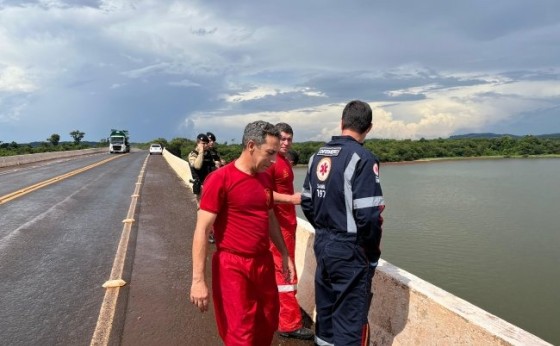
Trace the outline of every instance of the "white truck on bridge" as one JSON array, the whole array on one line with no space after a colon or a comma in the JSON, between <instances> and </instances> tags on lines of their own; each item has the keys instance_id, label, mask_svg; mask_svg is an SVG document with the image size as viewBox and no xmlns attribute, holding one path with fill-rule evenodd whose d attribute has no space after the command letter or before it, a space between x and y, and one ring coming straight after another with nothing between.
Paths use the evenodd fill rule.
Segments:
<instances>
[{"instance_id":1,"label":"white truck on bridge","mask_svg":"<svg viewBox=\"0 0 560 346\"><path fill-rule=\"evenodd\" d=\"M120 130L112 129L110 134L109 141L109 153L126 153L130 152L130 147L128 131L126 130Z\"/></svg>"}]
</instances>

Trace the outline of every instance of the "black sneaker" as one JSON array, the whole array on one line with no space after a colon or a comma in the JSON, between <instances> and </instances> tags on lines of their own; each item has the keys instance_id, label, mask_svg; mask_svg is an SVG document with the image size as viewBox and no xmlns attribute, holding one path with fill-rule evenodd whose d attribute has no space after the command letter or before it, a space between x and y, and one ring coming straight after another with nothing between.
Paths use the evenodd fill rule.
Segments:
<instances>
[{"instance_id":1,"label":"black sneaker","mask_svg":"<svg viewBox=\"0 0 560 346\"><path fill-rule=\"evenodd\" d=\"M312 330L308 328L303 327L301 328L291 332L279 332L279 335L286 338L293 338L305 340L309 340L313 339L314 335L313 331Z\"/></svg>"}]
</instances>

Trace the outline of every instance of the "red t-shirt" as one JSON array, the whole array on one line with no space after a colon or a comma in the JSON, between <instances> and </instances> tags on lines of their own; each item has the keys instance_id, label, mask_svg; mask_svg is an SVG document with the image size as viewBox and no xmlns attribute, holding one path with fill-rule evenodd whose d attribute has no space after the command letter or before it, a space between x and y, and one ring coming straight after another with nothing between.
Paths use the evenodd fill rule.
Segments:
<instances>
[{"instance_id":1,"label":"red t-shirt","mask_svg":"<svg viewBox=\"0 0 560 346\"><path fill-rule=\"evenodd\" d=\"M258 173L251 175L238 170L233 162L209 174L205 181L200 202L200 209L217 214L214 224L214 236L218 250L224 250L250 257L259 255L269 250L270 243L268 211L273 207L272 182L271 177L265 173Z\"/></svg>"},{"instance_id":2,"label":"red t-shirt","mask_svg":"<svg viewBox=\"0 0 560 346\"><path fill-rule=\"evenodd\" d=\"M292 167L288 160L283 155L279 154L277 156L276 162L268 168L267 172L272 176L273 182L273 190L278 193L291 195L294 194L294 176ZM274 211L277 218L282 229L285 230L295 231L297 224L296 212L295 205L291 204L278 203L274 205Z\"/></svg>"}]
</instances>

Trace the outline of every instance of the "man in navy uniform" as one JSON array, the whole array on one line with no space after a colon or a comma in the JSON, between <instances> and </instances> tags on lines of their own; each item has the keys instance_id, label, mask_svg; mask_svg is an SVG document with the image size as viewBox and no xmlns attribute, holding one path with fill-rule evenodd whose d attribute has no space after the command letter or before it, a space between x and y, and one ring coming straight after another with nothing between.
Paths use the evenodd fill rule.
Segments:
<instances>
[{"instance_id":1,"label":"man in navy uniform","mask_svg":"<svg viewBox=\"0 0 560 346\"><path fill-rule=\"evenodd\" d=\"M215 165L215 169L219 168L225 164L223 160L220 157L216 147L216 136L211 132L207 132L206 135L207 136L209 140L208 147L208 151L210 155L214 161Z\"/></svg>"},{"instance_id":2,"label":"man in navy uniform","mask_svg":"<svg viewBox=\"0 0 560 346\"><path fill-rule=\"evenodd\" d=\"M341 127L341 136L333 136L331 141L310 158L302 193L301 207L306 217L316 230L314 248L317 264L315 279L316 320L315 343L319 345L369 345L369 335L368 314L372 297L371 289L372 281L380 255L380 244L383 220L381 214L384 208L384 203L379 177L379 161L371 152L363 147L363 143L372 126L372 110L367 103L356 100L348 103L342 112Z\"/></svg>"}]
</instances>

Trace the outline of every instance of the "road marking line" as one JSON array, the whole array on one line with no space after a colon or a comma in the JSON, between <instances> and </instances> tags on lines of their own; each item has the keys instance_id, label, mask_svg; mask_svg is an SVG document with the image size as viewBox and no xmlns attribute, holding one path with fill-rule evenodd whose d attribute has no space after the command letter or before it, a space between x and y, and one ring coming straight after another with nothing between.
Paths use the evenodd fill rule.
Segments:
<instances>
[{"instance_id":1,"label":"road marking line","mask_svg":"<svg viewBox=\"0 0 560 346\"><path fill-rule=\"evenodd\" d=\"M46 180L23 188L21 189L0 197L0 204L2 204L47 186L52 184L83 172L106 163L112 160L117 158L119 156L115 156L95 163L61 175Z\"/></svg>"},{"instance_id":2,"label":"road marking line","mask_svg":"<svg viewBox=\"0 0 560 346\"><path fill-rule=\"evenodd\" d=\"M108 345L115 313L120 287L107 287L101 307L95 330L90 343L91 346L104 346ZM139 192L143 175L142 173L138 178L133 195L131 197L131 203L125 220L123 220L124 225L110 275L108 281L115 280L122 280L123 271L127 250L131 229L134 219L135 210L138 200ZM145 160L141 171L143 172L148 162L148 156Z\"/></svg>"}]
</instances>

